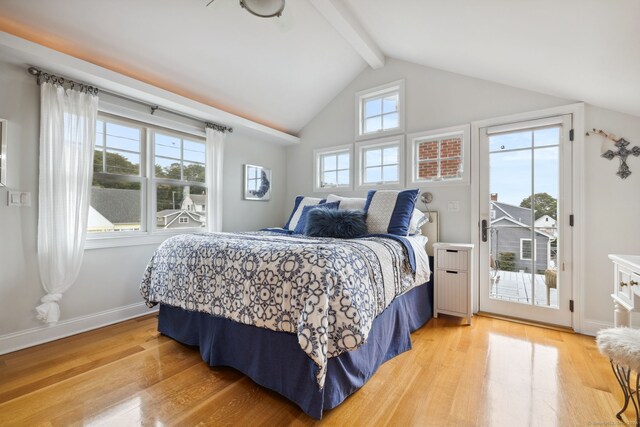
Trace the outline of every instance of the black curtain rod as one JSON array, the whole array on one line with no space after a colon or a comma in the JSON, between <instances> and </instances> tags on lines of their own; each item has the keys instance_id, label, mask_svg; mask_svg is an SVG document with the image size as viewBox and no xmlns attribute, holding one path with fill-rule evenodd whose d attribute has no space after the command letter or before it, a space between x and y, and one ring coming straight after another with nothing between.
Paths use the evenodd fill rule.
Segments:
<instances>
[{"instance_id":1,"label":"black curtain rod","mask_svg":"<svg viewBox=\"0 0 640 427\"><path fill-rule=\"evenodd\" d=\"M73 85L79 85L89 92L97 95L99 91L107 94L111 96L139 104L148 107L152 115L157 111L162 111L167 113L173 115L200 122L204 124L205 128L208 127L219 131L232 133L234 128L218 124L204 121L202 119L175 111L156 105L152 105L146 102L114 92L98 88L94 86L79 82L70 79L45 72L35 67L29 67L28 72L37 78L38 84L41 84L42 80L49 81L62 85L66 83L70 84L73 89Z\"/></svg>"}]
</instances>

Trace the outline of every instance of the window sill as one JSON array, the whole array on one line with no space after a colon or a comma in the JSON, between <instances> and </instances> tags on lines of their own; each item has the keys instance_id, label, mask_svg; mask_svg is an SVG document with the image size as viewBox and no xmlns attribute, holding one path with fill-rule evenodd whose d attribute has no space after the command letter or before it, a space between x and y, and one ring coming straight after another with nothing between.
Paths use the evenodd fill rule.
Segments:
<instances>
[{"instance_id":1,"label":"window sill","mask_svg":"<svg viewBox=\"0 0 640 427\"><path fill-rule=\"evenodd\" d=\"M358 142L382 138L395 136L404 134L404 127L400 127L361 134L357 133L355 139Z\"/></svg>"},{"instance_id":2,"label":"window sill","mask_svg":"<svg viewBox=\"0 0 640 427\"><path fill-rule=\"evenodd\" d=\"M459 179L451 180L425 180L409 181L407 185L409 187L430 187L453 186L467 186L470 184L469 179L466 175L465 177Z\"/></svg>"},{"instance_id":3,"label":"window sill","mask_svg":"<svg viewBox=\"0 0 640 427\"><path fill-rule=\"evenodd\" d=\"M332 193L348 191L353 191L353 186L351 185L346 185L344 186L322 187L318 187L314 186L314 192L321 193Z\"/></svg>"},{"instance_id":4,"label":"window sill","mask_svg":"<svg viewBox=\"0 0 640 427\"><path fill-rule=\"evenodd\" d=\"M402 190L406 188L400 181L399 183L379 184L375 183L369 184L361 184L357 185L356 189L360 191L379 190Z\"/></svg>"},{"instance_id":5,"label":"window sill","mask_svg":"<svg viewBox=\"0 0 640 427\"><path fill-rule=\"evenodd\" d=\"M85 242L85 250L102 249L122 247L140 246L145 245L158 245L170 237L182 234L196 234L205 232L207 231L193 230L183 230L178 232L160 232L152 234L146 234L131 236L125 236L121 235L117 236L93 237L88 237Z\"/></svg>"}]
</instances>

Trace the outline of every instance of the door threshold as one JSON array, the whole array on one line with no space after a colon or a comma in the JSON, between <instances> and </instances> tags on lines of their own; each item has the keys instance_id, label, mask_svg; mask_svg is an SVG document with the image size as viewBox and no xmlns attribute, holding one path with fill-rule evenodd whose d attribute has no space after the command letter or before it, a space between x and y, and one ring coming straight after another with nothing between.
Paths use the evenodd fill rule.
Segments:
<instances>
[{"instance_id":1,"label":"door threshold","mask_svg":"<svg viewBox=\"0 0 640 427\"><path fill-rule=\"evenodd\" d=\"M535 326L558 331L562 332L573 333L577 333L570 327L566 327L547 323L534 321L515 317L508 316L485 312L479 312L474 315L495 319L508 321L512 322L531 326Z\"/></svg>"}]
</instances>

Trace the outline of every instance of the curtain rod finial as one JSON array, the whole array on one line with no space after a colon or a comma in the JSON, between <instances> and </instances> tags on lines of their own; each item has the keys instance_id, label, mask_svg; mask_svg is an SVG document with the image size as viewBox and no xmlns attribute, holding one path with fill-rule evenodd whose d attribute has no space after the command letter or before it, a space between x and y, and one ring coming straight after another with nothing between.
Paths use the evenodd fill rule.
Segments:
<instances>
[{"instance_id":1,"label":"curtain rod finial","mask_svg":"<svg viewBox=\"0 0 640 427\"><path fill-rule=\"evenodd\" d=\"M34 67L29 67L28 70L29 73L35 76L39 75L41 72L41 71Z\"/></svg>"}]
</instances>

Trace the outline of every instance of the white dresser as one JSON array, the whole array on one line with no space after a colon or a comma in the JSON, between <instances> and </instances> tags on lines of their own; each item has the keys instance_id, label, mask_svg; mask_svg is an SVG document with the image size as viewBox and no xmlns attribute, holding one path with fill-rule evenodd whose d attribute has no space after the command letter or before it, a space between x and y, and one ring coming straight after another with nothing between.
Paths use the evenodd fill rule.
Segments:
<instances>
[{"instance_id":1,"label":"white dresser","mask_svg":"<svg viewBox=\"0 0 640 427\"><path fill-rule=\"evenodd\" d=\"M614 263L613 292L611 295L614 303L614 319L615 327L631 327L630 311L640 311L640 256L636 255L623 255L611 254L607 256Z\"/></svg>"},{"instance_id":2,"label":"white dresser","mask_svg":"<svg viewBox=\"0 0 640 427\"><path fill-rule=\"evenodd\" d=\"M441 313L467 318L467 323L471 324L472 311L473 279L472 263L474 245L470 244L440 243L433 244L435 258L434 317Z\"/></svg>"}]
</instances>

